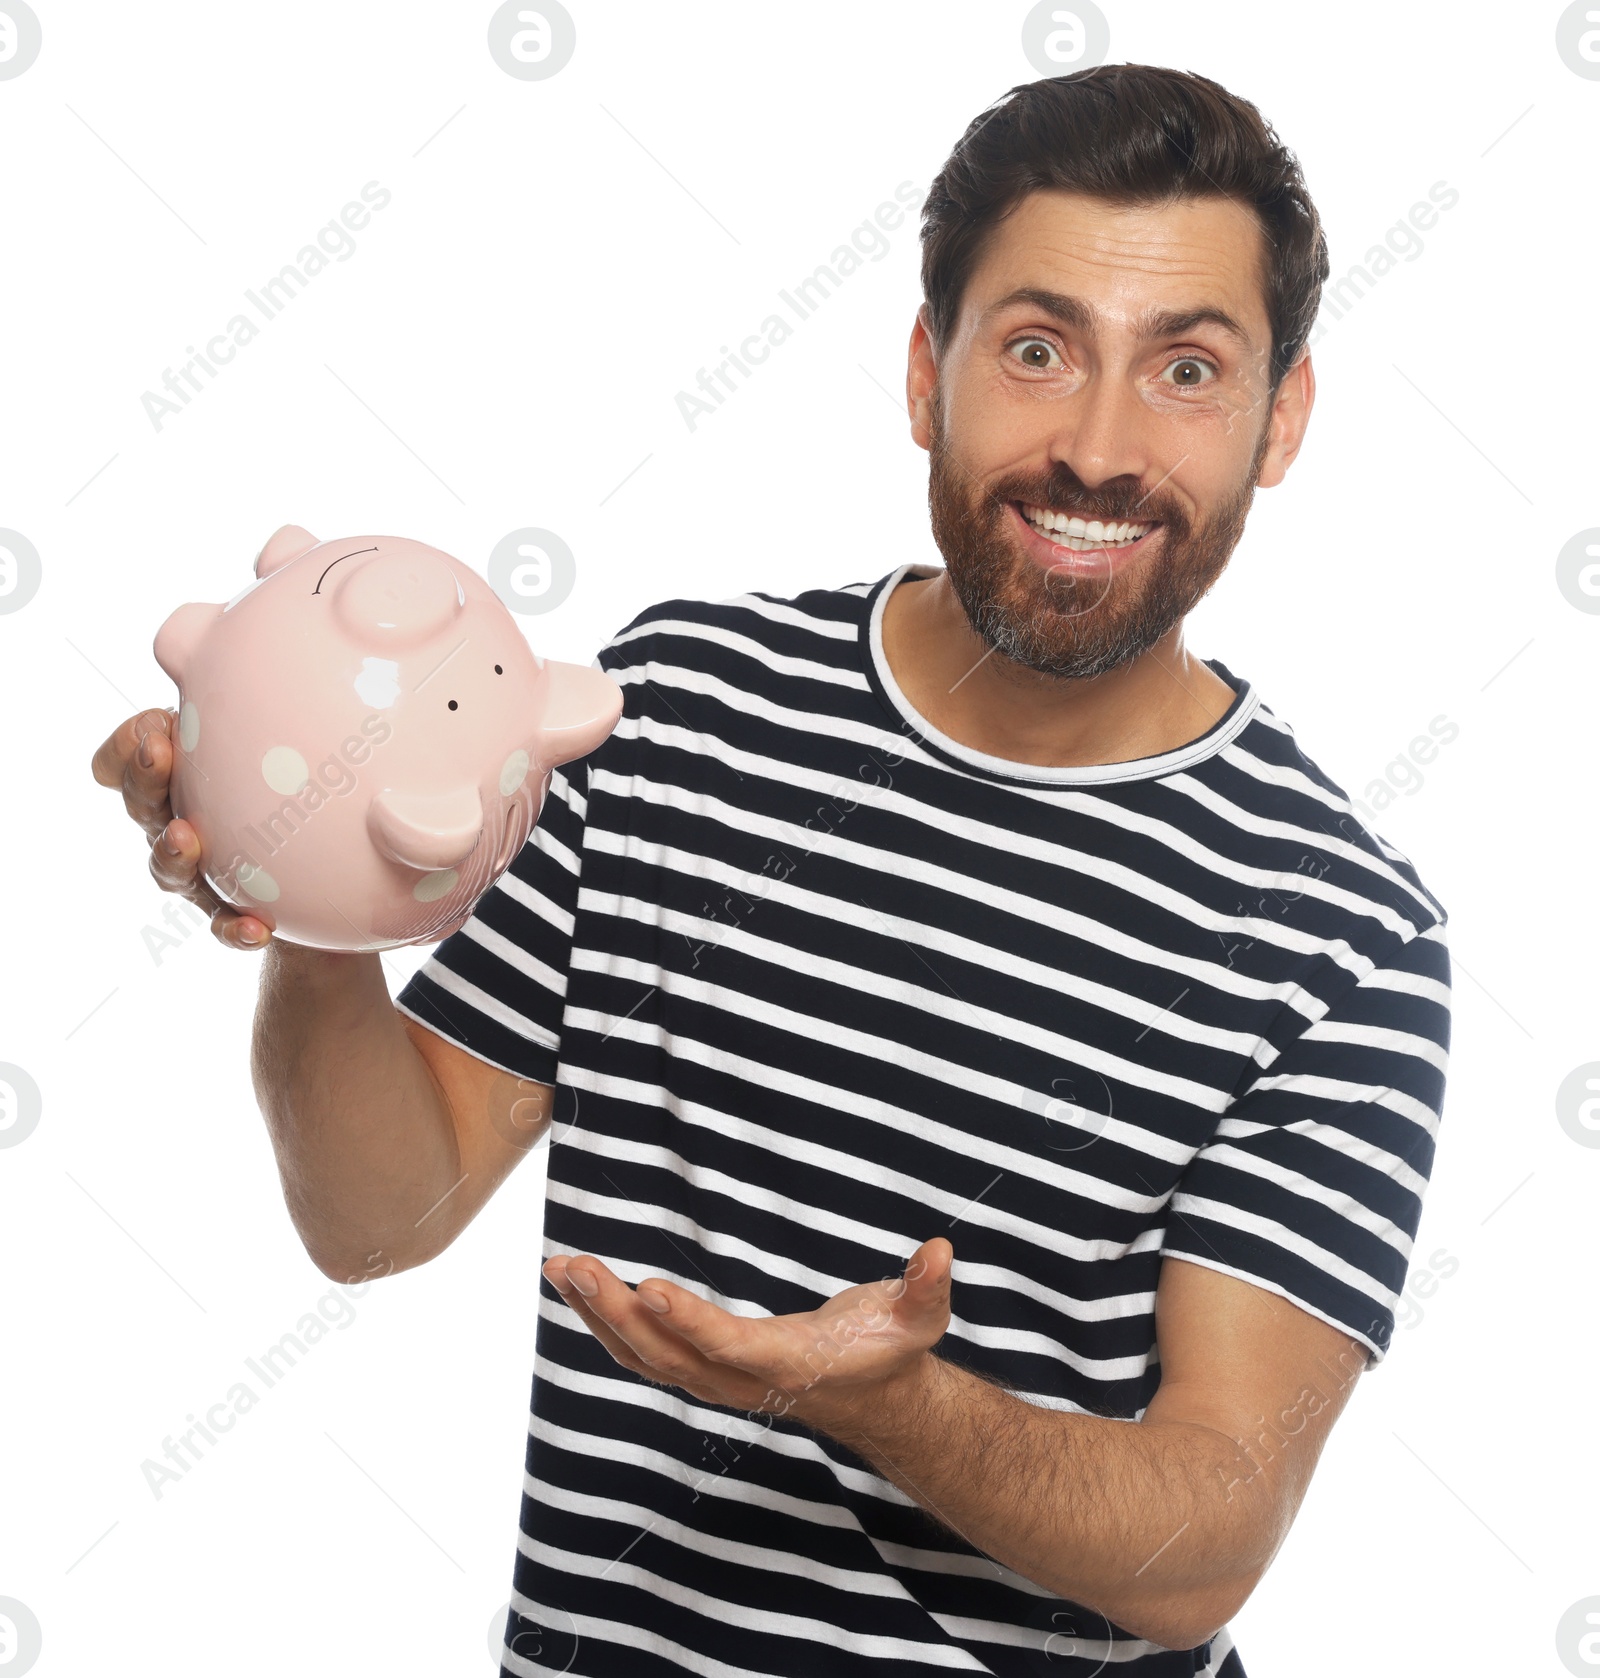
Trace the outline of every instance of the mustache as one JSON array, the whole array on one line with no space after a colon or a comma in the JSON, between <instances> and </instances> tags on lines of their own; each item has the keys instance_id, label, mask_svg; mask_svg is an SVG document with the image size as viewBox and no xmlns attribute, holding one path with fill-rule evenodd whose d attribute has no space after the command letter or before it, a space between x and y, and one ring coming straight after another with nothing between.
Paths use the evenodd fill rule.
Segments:
<instances>
[{"instance_id":1,"label":"mustache","mask_svg":"<svg viewBox=\"0 0 1600 1678\"><path fill-rule=\"evenodd\" d=\"M987 494L997 516L1010 501L1038 507L1089 521L1163 523L1180 527L1186 522L1180 510L1153 490L1148 492L1135 483L1105 485L1092 492L1078 480L1065 481L1057 479L1047 484L1011 482L995 486Z\"/></svg>"}]
</instances>

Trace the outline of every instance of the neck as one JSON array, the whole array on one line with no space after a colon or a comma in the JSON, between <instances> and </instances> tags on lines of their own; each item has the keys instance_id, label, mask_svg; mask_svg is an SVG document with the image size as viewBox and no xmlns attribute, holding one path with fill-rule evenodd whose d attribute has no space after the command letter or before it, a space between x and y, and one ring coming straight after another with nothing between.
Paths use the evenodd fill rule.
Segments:
<instances>
[{"instance_id":1,"label":"neck","mask_svg":"<svg viewBox=\"0 0 1600 1678\"><path fill-rule=\"evenodd\" d=\"M1123 762L1176 749L1206 732L1223 716L1235 697L1233 689L1185 648L1181 623L1152 648L1116 670L1095 677L1065 678L1034 671L993 650L973 631L944 571L930 578L904 580L883 603L882 644L889 667L910 704L940 731L968 748L1008 760L1044 767L1086 767Z\"/></svg>"}]
</instances>

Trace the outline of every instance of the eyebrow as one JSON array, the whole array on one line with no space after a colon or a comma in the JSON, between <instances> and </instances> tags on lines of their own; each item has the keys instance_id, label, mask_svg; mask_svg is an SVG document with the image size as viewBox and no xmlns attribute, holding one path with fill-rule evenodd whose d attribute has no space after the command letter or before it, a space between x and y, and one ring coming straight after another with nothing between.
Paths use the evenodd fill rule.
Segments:
<instances>
[{"instance_id":1,"label":"eyebrow","mask_svg":"<svg viewBox=\"0 0 1600 1678\"><path fill-rule=\"evenodd\" d=\"M1135 330L1142 338L1153 339L1183 336L1198 326L1212 325L1225 332L1246 348L1252 347L1252 339L1236 319L1220 307L1206 305L1187 310L1170 310L1153 306L1133 322ZM1095 308L1077 297L1043 288L1023 287L1011 292L984 311L983 320L988 319L1018 305L1028 305L1072 328L1093 335L1101 318Z\"/></svg>"}]
</instances>

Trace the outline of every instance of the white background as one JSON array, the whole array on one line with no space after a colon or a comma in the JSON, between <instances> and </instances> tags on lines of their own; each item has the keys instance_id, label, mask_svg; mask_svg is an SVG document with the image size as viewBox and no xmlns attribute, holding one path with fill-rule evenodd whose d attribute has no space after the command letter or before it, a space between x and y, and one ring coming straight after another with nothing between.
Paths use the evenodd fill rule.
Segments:
<instances>
[{"instance_id":1,"label":"white background","mask_svg":"<svg viewBox=\"0 0 1600 1678\"><path fill-rule=\"evenodd\" d=\"M6 953L0 969L0 1060L25 1067L44 1093L38 1130L0 1155L0 1594L25 1601L45 1629L38 1673L488 1673L487 1629L509 1593L533 1344L542 1160L527 1163L448 1254L377 1287L159 1500L140 1470L329 1291L290 1228L246 1066L257 963L197 933L153 956L165 900L146 876L143 839L87 772L92 748L131 709L173 700L149 643L173 606L233 595L273 527L415 535L484 568L493 543L519 525L557 530L577 555L576 590L555 613L519 620L543 653L579 661L650 601L871 581L906 559L937 559L900 393L919 276L913 220L693 433L673 401L906 180L921 194L975 113L1033 71L1019 45L1024 3L636 4L573 0L577 53L547 81L513 80L486 51L487 4L38 4L44 51L0 92L4 209L0 518L43 556L38 596L0 622ZM1600 1157L1557 1125L1556 1086L1600 1053L1592 851L1599 623L1556 589L1557 551L1600 517L1595 486L1592 185L1600 91L1556 55L1554 6L1399 4L1376 10L1108 2L1113 57L1197 69L1256 102L1302 159L1341 275L1441 180L1460 202L1316 343L1319 396L1304 452L1284 485L1260 497L1228 574L1191 620L1191 645L1251 679L1333 779L1363 798L1441 714L1460 734L1374 820L1450 911L1457 983L1450 1093L1415 1265L1446 1270L1340 1421L1293 1534L1234 1629L1251 1678L1473 1669L1557 1674L1556 1621L1600 1586L1591 1403L1599 1370L1593 1221ZM184 411L155 430L139 400L374 179L393 201ZM393 989L423 956L388 958Z\"/></svg>"}]
</instances>

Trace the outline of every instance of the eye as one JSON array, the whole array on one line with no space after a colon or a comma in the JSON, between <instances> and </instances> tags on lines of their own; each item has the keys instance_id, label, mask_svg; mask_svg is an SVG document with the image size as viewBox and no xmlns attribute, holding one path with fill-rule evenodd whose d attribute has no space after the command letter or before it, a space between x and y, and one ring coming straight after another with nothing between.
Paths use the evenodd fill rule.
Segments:
<instances>
[{"instance_id":1,"label":"eye","mask_svg":"<svg viewBox=\"0 0 1600 1678\"><path fill-rule=\"evenodd\" d=\"M1012 342L1005 347L1008 353L1020 349L1021 353L1014 357L1032 370L1053 370L1050 358L1054 357L1058 365L1061 361L1053 345L1046 339L1035 337L1026 337Z\"/></svg>"},{"instance_id":2,"label":"eye","mask_svg":"<svg viewBox=\"0 0 1600 1678\"><path fill-rule=\"evenodd\" d=\"M499 663L494 666L495 672L497 675L503 673L502 667Z\"/></svg>"},{"instance_id":3,"label":"eye","mask_svg":"<svg viewBox=\"0 0 1600 1678\"><path fill-rule=\"evenodd\" d=\"M453 711L458 708L458 702L452 699L448 703L448 708Z\"/></svg>"},{"instance_id":4,"label":"eye","mask_svg":"<svg viewBox=\"0 0 1600 1678\"><path fill-rule=\"evenodd\" d=\"M1213 382L1217 376L1217 370L1213 365L1197 357L1187 356L1176 359L1163 370L1162 382L1168 382L1182 388L1195 388L1205 383ZM1166 379L1167 372L1175 375L1171 380Z\"/></svg>"}]
</instances>

